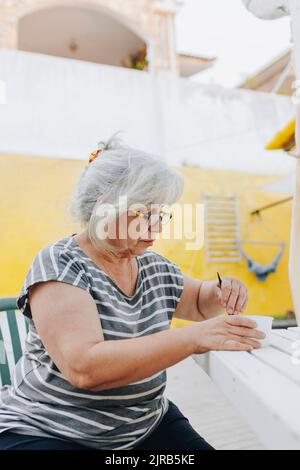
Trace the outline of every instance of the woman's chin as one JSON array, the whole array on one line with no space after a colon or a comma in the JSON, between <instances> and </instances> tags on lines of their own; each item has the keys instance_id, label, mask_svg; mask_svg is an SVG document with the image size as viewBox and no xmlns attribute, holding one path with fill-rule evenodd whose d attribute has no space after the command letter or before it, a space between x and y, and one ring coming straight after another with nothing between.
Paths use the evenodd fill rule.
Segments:
<instances>
[{"instance_id":1,"label":"woman's chin","mask_svg":"<svg viewBox=\"0 0 300 470\"><path fill-rule=\"evenodd\" d=\"M135 248L134 251L136 254L136 255L140 255L144 253L147 249L152 247L153 245L153 243L149 243L139 242Z\"/></svg>"}]
</instances>

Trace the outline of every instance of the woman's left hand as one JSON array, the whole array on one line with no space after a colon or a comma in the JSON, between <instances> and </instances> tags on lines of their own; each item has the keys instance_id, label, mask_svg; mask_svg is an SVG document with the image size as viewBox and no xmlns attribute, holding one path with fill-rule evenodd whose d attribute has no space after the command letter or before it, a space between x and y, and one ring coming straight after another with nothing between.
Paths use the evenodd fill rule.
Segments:
<instances>
[{"instance_id":1,"label":"woman's left hand","mask_svg":"<svg viewBox=\"0 0 300 470\"><path fill-rule=\"evenodd\" d=\"M216 285L216 295L220 305L225 309L228 314L236 314L244 312L246 310L248 302L248 290L246 286L243 282L238 279L231 277L222 277L222 286Z\"/></svg>"}]
</instances>

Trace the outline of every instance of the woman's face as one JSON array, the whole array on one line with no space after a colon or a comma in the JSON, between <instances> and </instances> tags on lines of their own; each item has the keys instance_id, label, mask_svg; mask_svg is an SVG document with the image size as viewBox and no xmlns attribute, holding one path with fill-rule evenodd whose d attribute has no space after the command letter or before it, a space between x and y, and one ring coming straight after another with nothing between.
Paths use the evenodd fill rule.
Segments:
<instances>
[{"instance_id":1,"label":"woman's face","mask_svg":"<svg viewBox=\"0 0 300 470\"><path fill-rule=\"evenodd\" d=\"M159 216L159 211L154 211L150 212L142 209L135 211L129 211L122 214L117 221L114 236L108 235L109 242L118 247L122 252L124 249L124 255L129 254L136 256L143 254L146 249L152 246L155 240L162 229L162 225ZM147 219L150 215L150 220Z\"/></svg>"}]
</instances>

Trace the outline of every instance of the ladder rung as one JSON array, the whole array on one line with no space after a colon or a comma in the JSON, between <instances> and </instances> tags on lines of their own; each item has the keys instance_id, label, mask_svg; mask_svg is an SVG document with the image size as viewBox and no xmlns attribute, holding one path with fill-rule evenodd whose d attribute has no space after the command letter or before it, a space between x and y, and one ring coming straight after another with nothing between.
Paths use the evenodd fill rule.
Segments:
<instances>
[{"instance_id":1,"label":"ladder rung","mask_svg":"<svg viewBox=\"0 0 300 470\"><path fill-rule=\"evenodd\" d=\"M208 216L225 217L223 216L232 217L236 217L236 211L234 210L223 208L206 208L206 210L205 214Z\"/></svg>"},{"instance_id":2,"label":"ladder rung","mask_svg":"<svg viewBox=\"0 0 300 470\"><path fill-rule=\"evenodd\" d=\"M234 222L232 223L236 223L237 217L234 215L233 215L226 217L226 215L222 214L217 215L215 214L206 214L205 217L207 222L216 221L223 221L229 223Z\"/></svg>"},{"instance_id":3,"label":"ladder rung","mask_svg":"<svg viewBox=\"0 0 300 470\"><path fill-rule=\"evenodd\" d=\"M221 207L217 205L209 205L209 206L206 204L205 203L206 209L208 212L220 211L225 212L223 211L235 213L236 211L236 207L234 206L225 207L223 206Z\"/></svg>"},{"instance_id":4,"label":"ladder rung","mask_svg":"<svg viewBox=\"0 0 300 470\"><path fill-rule=\"evenodd\" d=\"M236 196L215 196L205 195L204 198L206 199L213 200L211 199L216 200L235 200L236 198Z\"/></svg>"},{"instance_id":5,"label":"ladder rung","mask_svg":"<svg viewBox=\"0 0 300 470\"><path fill-rule=\"evenodd\" d=\"M207 224L210 225L220 224L221 225L230 225L237 226L237 224L235 220L233 218L232 221L228 220L216 219L210 219L212 220L207 220Z\"/></svg>"},{"instance_id":6,"label":"ladder rung","mask_svg":"<svg viewBox=\"0 0 300 470\"><path fill-rule=\"evenodd\" d=\"M230 232L225 232L223 233L212 233L206 234L206 238L207 242L209 240L213 242L216 240L218 240L221 235L224 239L224 241L231 240L232 240L232 235L235 235Z\"/></svg>"},{"instance_id":7,"label":"ladder rung","mask_svg":"<svg viewBox=\"0 0 300 470\"><path fill-rule=\"evenodd\" d=\"M234 239L231 240L230 238L214 238L210 240L207 241L208 245L237 245L237 241Z\"/></svg>"},{"instance_id":8,"label":"ladder rung","mask_svg":"<svg viewBox=\"0 0 300 470\"><path fill-rule=\"evenodd\" d=\"M217 251L221 252L220 251L228 253L230 253L234 252L235 254L239 256L240 254L239 250L237 250L235 246L209 246L207 251L210 253L216 253Z\"/></svg>"},{"instance_id":9,"label":"ladder rung","mask_svg":"<svg viewBox=\"0 0 300 470\"><path fill-rule=\"evenodd\" d=\"M233 203L229 201L207 201L209 202L205 202L205 206L206 205L209 207L215 207L219 208L221 207L228 206L230 208L236 208L235 203Z\"/></svg>"},{"instance_id":10,"label":"ladder rung","mask_svg":"<svg viewBox=\"0 0 300 470\"><path fill-rule=\"evenodd\" d=\"M236 256L240 256L240 252L234 247L230 247L231 246L227 247L214 247L212 250L211 246L209 249L208 247L208 252L211 253L216 254L216 253L220 254L222 252L228 254L232 254L233 252Z\"/></svg>"},{"instance_id":11,"label":"ladder rung","mask_svg":"<svg viewBox=\"0 0 300 470\"><path fill-rule=\"evenodd\" d=\"M219 263L238 263L242 260L239 258L210 258L209 257L208 262Z\"/></svg>"},{"instance_id":12,"label":"ladder rung","mask_svg":"<svg viewBox=\"0 0 300 470\"><path fill-rule=\"evenodd\" d=\"M218 219L218 221L220 216L220 220L236 220L235 214L228 215L221 213L220 214L216 213L211 213L206 215L207 220L213 220Z\"/></svg>"},{"instance_id":13,"label":"ladder rung","mask_svg":"<svg viewBox=\"0 0 300 470\"><path fill-rule=\"evenodd\" d=\"M227 226L213 226L215 227L210 227L208 230L208 232L221 232L232 231L230 232L238 231L237 227L231 226L233 227Z\"/></svg>"},{"instance_id":14,"label":"ladder rung","mask_svg":"<svg viewBox=\"0 0 300 470\"><path fill-rule=\"evenodd\" d=\"M236 251L229 251L223 250L221 251L212 251L214 252L208 251L208 252L210 256L228 256L238 256L239 253Z\"/></svg>"}]
</instances>

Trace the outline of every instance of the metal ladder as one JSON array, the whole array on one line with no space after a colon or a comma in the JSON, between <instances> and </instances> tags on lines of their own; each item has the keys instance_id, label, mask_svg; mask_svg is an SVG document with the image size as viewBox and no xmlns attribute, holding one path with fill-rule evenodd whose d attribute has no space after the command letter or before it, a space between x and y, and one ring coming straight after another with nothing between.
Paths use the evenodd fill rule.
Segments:
<instances>
[{"instance_id":1,"label":"metal ladder","mask_svg":"<svg viewBox=\"0 0 300 470\"><path fill-rule=\"evenodd\" d=\"M205 251L207 263L241 263L241 256L238 247L238 240L240 237L240 222L237 196L215 196L208 194L204 194Z\"/></svg>"}]
</instances>

